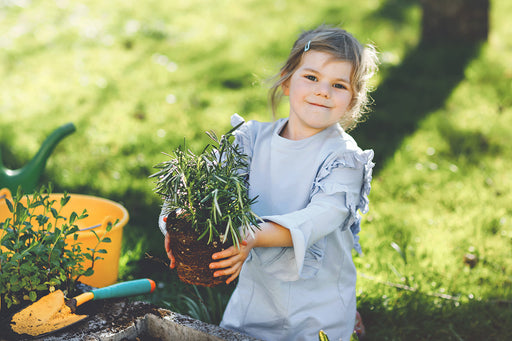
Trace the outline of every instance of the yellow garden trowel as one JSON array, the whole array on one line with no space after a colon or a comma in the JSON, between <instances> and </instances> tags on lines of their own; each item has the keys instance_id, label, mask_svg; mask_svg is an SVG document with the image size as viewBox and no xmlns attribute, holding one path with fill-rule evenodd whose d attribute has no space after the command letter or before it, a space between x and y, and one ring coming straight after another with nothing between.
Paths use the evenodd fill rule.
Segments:
<instances>
[{"instance_id":1,"label":"yellow garden trowel","mask_svg":"<svg viewBox=\"0 0 512 341\"><path fill-rule=\"evenodd\" d=\"M37 336L54 332L70 325L78 322L88 317L87 315L79 315L75 314L76 308L87 301L131 296L135 295L151 293L155 288L155 282L150 279L139 279L120 283L90 291L79 295L65 302L63 291L59 290L55 291L43 297L34 303L15 314L11 321L11 327L12 331L18 334L26 334L32 336Z\"/></svg>"}]
</instances>

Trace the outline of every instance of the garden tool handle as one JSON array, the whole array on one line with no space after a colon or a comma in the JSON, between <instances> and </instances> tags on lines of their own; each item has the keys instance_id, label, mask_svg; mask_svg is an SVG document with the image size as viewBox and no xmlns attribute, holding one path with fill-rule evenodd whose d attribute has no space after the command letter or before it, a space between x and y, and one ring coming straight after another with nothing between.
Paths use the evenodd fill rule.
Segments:
<instances>
[{"instance_id":1,"label":"garden tool handle","mask_svg":"<svg viewBox=\"0 0 512 341\"><path fill-rule=\"evenodd\" d=\"M74 298L76 301L76 306L79 306L84 303L91 300L97 300L130 296L149 293L153 292L156 286L154 281L150 279L139 279L130 281L118 283L113 285L93 290L89 292L84 293Z\"/></svg>"},{"instance_id":2,"label":"garden tool handle","mask_svg":"<svg viewBox=\"0 0 512 341\"><path fill-rule=\"evenodd\" d=\"M118 283L113 285L97 289L91 291L94 295L94 300L114 298L130 296L149 293L153 292L155 288L155 283L150 279L139 279L130 281Z\"/></svg>"}]
</instances>

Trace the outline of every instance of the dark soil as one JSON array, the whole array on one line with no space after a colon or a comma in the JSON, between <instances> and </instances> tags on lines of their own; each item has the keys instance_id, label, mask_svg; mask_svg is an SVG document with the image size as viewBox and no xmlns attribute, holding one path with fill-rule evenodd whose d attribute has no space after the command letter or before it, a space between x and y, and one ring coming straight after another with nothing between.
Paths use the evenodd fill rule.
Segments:
<instances>
[{"instance_id":1,"label":"dark soil","mask_svg":"<svg viewBox=\"0 0 512 341\"><path fill-rule=\"evenodd\" d=\"M87 331L94 333L94 332L107 331L113 333L119 332L132 325L136 319L150 313L159 316L163 316L163 311L156 306L145 302L131 302L127 299L119 299L117 300L106 300L94 302L84 309L82 311L78 310L77 313L84 314L95 317L93 321L89 321Z\"/></svg>"},{"instance_id":2,"label":"dark soil","mask_svg":"<svg viewBox=\"0 0 512 341\"><path fill-rule=\"evenodd\" d=\"M193 230L192 225L183 215L176 217L176 213L171 213L167 218L167 230L171 237L171 249L176 260L176 270L181 281L190 284L211 287L224 283L229 276L213 277L214 270L210 269L209 265L212 261L212 255L225 249L233 245L227 241L223 244L217 239L208 245L208 237L206 236L198 241L199 234Z\"/></svg>"}]
</instances>

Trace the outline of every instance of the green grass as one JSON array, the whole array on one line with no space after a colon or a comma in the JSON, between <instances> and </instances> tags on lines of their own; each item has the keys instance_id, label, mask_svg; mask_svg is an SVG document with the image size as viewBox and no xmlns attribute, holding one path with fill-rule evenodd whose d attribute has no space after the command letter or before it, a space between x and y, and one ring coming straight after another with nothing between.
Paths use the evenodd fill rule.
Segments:
<instances>
[{"instance_id":1,"label":"green grass","mask_svg":"<svg viewBox=\"0 0 512 341\"><path fill-rule=\"evenodd\" d=\"M360 275L358 282L358 305L364 319L369 340L511 340L512 306L512 181L509 173L512 166L511 128L512 124L512 25L507 16L512 7L507 0L491 0L491 29L488 41L482 46L433 48L419 43L421 12L417 2L400 0L347 2L317 1L183 1L108 1L89 1L81 5L71 1L26 2L25 8L0 1L0 146L5 164L12 169L22 167L36 152L47 134L66 122L74 122L78 130L60 143L49 160L42 181L51 181L57 190L98 195L121 202L129 209L130 221L125 230L120 273L122 280L152 275L162 287L152 298L155 303L216 323L232 287L209 290L192 288L179 283L163 263L163 239L156 226L160 202L148 177L154 170L151 166L166 159L160 152L170 152L185 139L195 151L207 141L204 131L211 129L222 132L229 128L229 118L235 111L249 119L268 120L270 116L266 102L267 80L277 71L298 32L322 23L341 24L363 42L375 42L383 62L376 84L374 113L352 133L363 147L376 150L376 165L370 201L370 213L365 216L361 239L364 255L354 259ZM477 255L478 263L472 269L463 262L466 254Z\"/></svg>"}]
</instances>

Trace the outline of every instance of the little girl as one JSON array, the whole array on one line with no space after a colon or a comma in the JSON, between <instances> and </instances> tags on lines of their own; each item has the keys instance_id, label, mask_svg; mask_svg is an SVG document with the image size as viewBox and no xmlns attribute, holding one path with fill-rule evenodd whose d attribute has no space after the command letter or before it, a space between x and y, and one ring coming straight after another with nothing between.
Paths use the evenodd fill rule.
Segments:
<instances>
[{"instance_id":1,"label":"little girl","mask_svg":"<svg viewBox=\"0 0 512 341\"><path fill-rule=\"evenodd\" d=\"M373 150L362 151L345 131L356 126L364 112L367 102L368 80L376 69L376 53L372 46L363 47L352 35L341 29L323 26L303 33L296 41L277 81L270 90L270 99L274 115L282 95L289 97L289 117L269 123L247 121L236 132L236 141L249 157L249 182L250 197L258 196L258 200L251 209L264 220L254 237L248 235L239 248L232 247L214 255L210 268L216 269L214 276L230 275L227 284L239 276L239 281L225 311L221 326L265 340L317 340L319 330L324 330L331 340L349 341L354 328L356 313L356 270L352 260L352 248L361 251L357 235L360 229L360 212L367 213L372 169ZM166 235L166 249L173 268L175 262ZM235 114L231 119L234 126L244 120Z\"/></svg>"}]
</instances>

